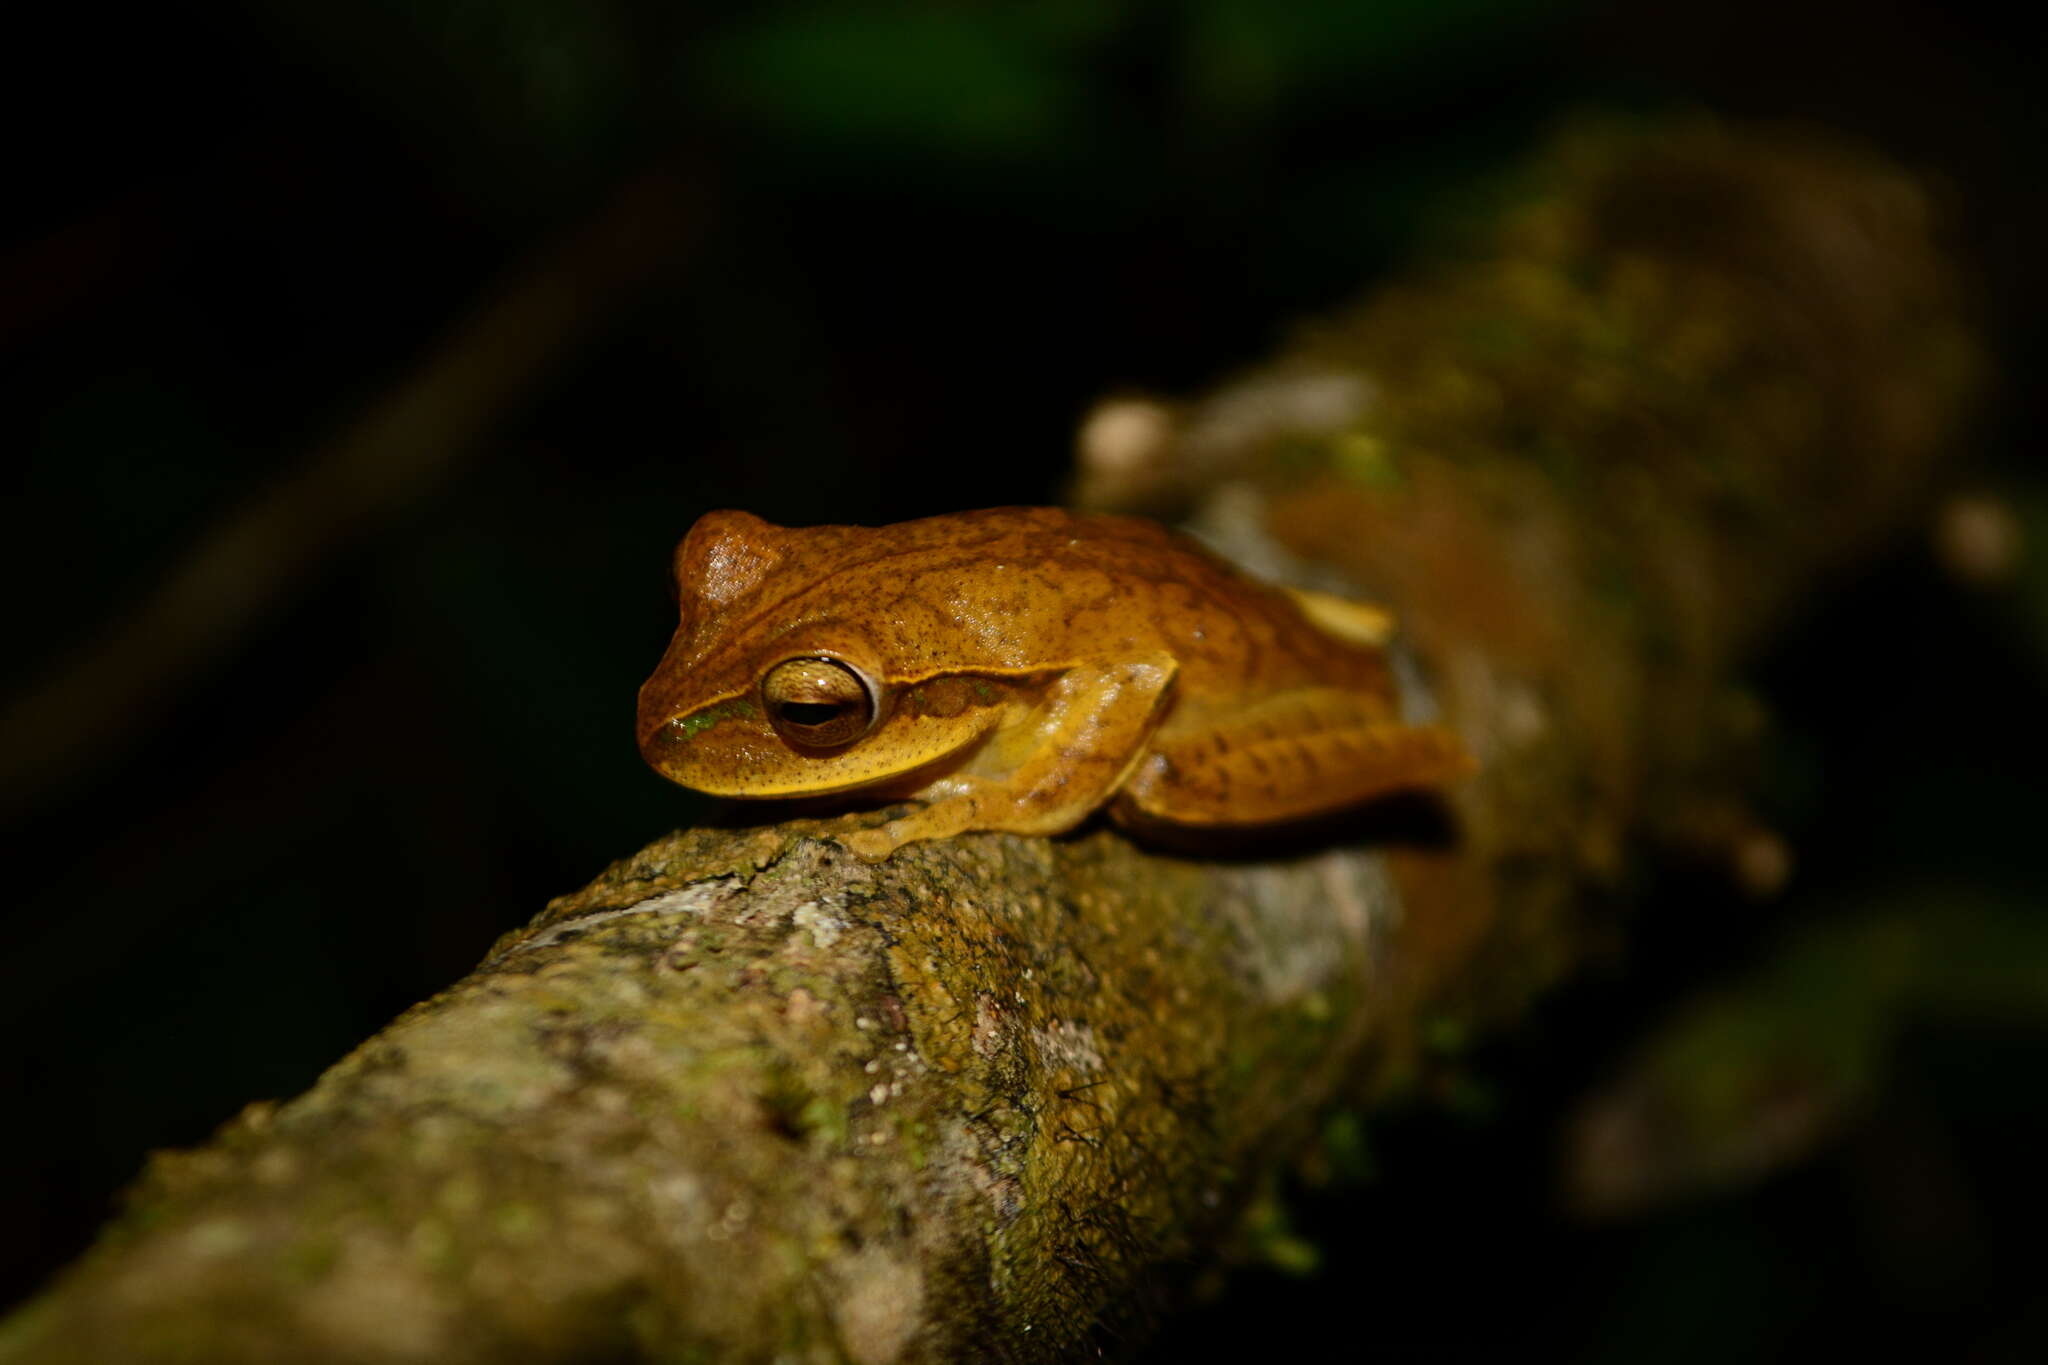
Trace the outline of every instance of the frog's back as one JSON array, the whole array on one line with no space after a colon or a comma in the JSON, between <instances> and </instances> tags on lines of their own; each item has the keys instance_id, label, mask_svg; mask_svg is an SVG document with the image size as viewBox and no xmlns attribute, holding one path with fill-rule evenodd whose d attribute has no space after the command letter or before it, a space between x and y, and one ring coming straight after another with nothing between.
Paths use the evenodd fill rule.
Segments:
<instances>
[{"instance_id":1,"label":"frog's back","mask_svg":"<svg viewBox=\"0 0 2048 1365\"><path fill-rule=\"evenodd\" d=\"M933 577L962 573L977 596L1008 619L1038 618L1045 629L1058 632L1073 653L1095 658L1153 648L1170 652L1180 664L1181 691L1227 694L1293 687L1310 681L1379 692L1387 686L1382 653L1322 629L1304 614L1292 593L1249 577L1192 538L1150 520L1043 508L1005 508L961 515L960 520L988 533L987 553L931 566Z\"/></svg>"},{"instance_id":2,"label":"frog's back","mask_svg":"<svg viewBox=\"0 0 2048 1365\"><path fill-rule=\"evenodd\" d=\"M854 617L911 673L965 668L1017 673L1142 652L1169 651L1180 663L1184 691L1290 686L1307 677L1360 686L1380 686L1378 654L1343 642L1312 625L1285 592L1244 576L1196 542L1153 521L1046 507L1004 507L937 516L881 527L835 526L779 529L745 516L745 545L767 550L766 562L724 612L707 613L694 656L705 664L724 650L821 616ZM717 571L699 567L678 576L685 583L717 579ZM719 543L720 529L702 526L706 545Z\"/></svg>"}]
</instances>

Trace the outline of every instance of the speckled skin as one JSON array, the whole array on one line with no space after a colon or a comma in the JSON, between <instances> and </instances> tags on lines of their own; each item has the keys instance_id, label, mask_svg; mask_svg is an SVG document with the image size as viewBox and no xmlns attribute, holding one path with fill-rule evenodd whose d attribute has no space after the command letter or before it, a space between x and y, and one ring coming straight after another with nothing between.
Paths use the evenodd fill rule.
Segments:
<instances>
[{"instance_id":1,"label":"speckled skin","mask_svg":"<svg viewBox=\"0 0 2048 1365\"><path fill-rule=\"evenodd\" d=\"M1201 825L1270 823L1333 809L1392 789L1443 782L1471 767L1455 736L1440 728L1402 725L1383 653L1320 629L1285 591L1248 579L1193 542L1152 522L1045 508L996 508L880 527L779 528L741 511L710 512L693 527L675 554L682 624L639 698L638 737L646 761L675 782L715 794L750 798L863 790L927 800L925 809L850 838L861 857L882 858L903 843L981 828L1046 834L1070 828L1106 801L1119 820ZM879 719L865 736L832 751L805 751L785 741L765 717L759 680L779 662L801 657L837 659L874 683Z\"/></svg>"}]
</instances>

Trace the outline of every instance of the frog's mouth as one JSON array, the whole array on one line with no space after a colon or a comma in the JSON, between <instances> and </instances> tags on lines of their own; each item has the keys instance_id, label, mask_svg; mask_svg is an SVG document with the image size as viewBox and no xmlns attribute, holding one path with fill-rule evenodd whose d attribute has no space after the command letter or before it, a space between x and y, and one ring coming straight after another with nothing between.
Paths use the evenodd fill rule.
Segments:
<instances>
[{"instance_id":1,"label":"frog's mouth","mask_svg":"<svg viewBox=\"0 0 2048 1365\"><path fill-rule=\"evenodd\" d=\"M720 730L717 721L691 726L687 739L681 733L682 721L665 727L669 738L650 754L650 763L673 781L708 794L730 799L880 804L918 795L977 760L998 727L991 721L962 729L948 747L938 747L907 767L896 767L887 755L900 751L890 745L863 752L874 736L833 749L808 751L751 733L747 728ZM700 712L685 720L695 721L705 713Z\"/></svg>"}]
</instances>

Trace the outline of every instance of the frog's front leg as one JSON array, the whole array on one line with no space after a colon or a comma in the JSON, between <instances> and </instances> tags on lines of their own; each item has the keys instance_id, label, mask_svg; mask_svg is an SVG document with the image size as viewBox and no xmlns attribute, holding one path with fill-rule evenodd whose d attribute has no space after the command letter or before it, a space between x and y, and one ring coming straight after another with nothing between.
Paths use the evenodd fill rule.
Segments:
<instances>
[{"instance_id":1,"label":"frog's front leg","mask_svg":"<svg viewBox=\"0 0 2048 1365\"><path fill-rule=\"evenodd\" d=\"M842 836L842 842L865 861L881 861L903 844L982 829L1046 835L1071 829L1112 795L1142 756L1158 723L1178 665L1170 655L1161 654L1115 664L1074 666L1049 684L1047 693L1020 727L994 737L975 767L934 783L930 805L879 827ZM1003 755L1019 755L1013 765L1003 768Z\"/></svg>"}]
</instances>

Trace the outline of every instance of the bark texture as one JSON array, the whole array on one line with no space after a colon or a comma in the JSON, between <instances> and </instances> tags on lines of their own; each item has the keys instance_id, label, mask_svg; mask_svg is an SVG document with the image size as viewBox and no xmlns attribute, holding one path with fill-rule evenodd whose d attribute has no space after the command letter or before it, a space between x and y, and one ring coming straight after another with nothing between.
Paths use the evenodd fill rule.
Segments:
<instances>
[{"instance_id":1,"label":"bark texture","mask_svg":"<svg viewBox=\"0 0 2048 1365\"><path fill-rule=\"evenodd\" d=\"M1458 251L1199 402L1106 411L1083 440L1082 501L1183 514L1255 569L1388 602L1405 622L1414 703L1460 728L1484 765L1440 810L1398 803L1290 843L1175 852L1099 831L1060 841L974 834L863 866L829 838L878 814L677 835L638 852L501 941L472 975L398 1019L289 1104L253 1106L199 1151L158 1156L101 1244L0 1330L0 1361L1032 1361L1120 1349L1239 1233L1269 1183L1341 1105L1368 1105L1414 1075L1425 1035L1503 1023L1590 951L1635 844L1662 831L1718 839L1741 825L1735 793L1764 728L1735 673L1744 651L1836 571L1913 517L1974 396L1977 353L1920 184L1861 153L1774 133L1695 129L1569 133L1517 177L1507 204Z\"/></svg>"}]
</instances>

